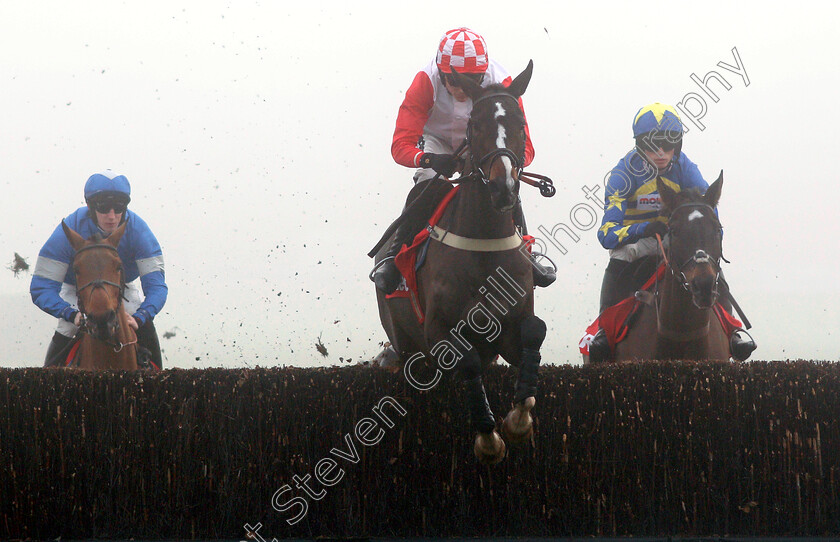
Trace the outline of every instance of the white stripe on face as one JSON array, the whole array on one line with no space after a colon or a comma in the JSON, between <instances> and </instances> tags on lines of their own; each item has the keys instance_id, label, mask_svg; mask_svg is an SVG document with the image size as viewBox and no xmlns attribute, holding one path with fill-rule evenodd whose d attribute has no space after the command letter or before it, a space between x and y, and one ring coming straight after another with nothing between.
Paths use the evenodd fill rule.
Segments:
<instances>
[{"instance_id":1,"label":"white stripe on face","mask_svg":"<svg viewBox=\"0 0 840 542\"><path fill-rule=\"evenodd\" d=\"M505 111L501 103L502 102L496 102L496 112L494 116L494 118L498 118L504 116L505 116Z\"/></svg>"},{"instance_id":2,"label":"white stripe on face","mask_svg":"<svg viewBox=\"0 0 840 542\"><path fill-rule=\"evenodd\" d=\"M506 183L509 190L513 190L514 186L514 180L512 174L512 164L508 156L502 156L501 159L504 165L506 174ZM496 142L497 148L502 149L506 148L506 131L501 122L498 126L497 138ZM505 116L506 113L504 108L500 102L496 102L496 110L494 118L498 119Z\"/></svg>"},{"instance_id":3,"label":"white stripe on face","mask_svg":"<svg viewBox=\"0 0 840 542\"><path fill-rule=\"evenodd\" d=\"M703 218L703 214L698 210L694 210L688 217L688 221L692 221L695 219L699 218Z\"/></svg>"}]
</instances>

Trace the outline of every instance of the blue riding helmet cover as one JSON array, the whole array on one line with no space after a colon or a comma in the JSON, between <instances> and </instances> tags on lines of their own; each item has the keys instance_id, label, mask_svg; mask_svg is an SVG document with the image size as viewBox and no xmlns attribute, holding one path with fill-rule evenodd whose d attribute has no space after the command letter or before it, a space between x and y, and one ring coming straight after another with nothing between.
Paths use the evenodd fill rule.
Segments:
<instances>
[{"instance_id":1,"label":"blue riding helmet cover","mask_svg":"<svg viewBox=\"0 0 840 542\"><path fill-rule=\"evenodd\" d=\"M123 175L119 175L110 170L107 170L103 172L94 174L89 177L85 185L84 192L85 200L90 201L99 197L107 195L123 200L127 204L130 200L130 184L127 178Z\"/></svg>"}]
</instances>

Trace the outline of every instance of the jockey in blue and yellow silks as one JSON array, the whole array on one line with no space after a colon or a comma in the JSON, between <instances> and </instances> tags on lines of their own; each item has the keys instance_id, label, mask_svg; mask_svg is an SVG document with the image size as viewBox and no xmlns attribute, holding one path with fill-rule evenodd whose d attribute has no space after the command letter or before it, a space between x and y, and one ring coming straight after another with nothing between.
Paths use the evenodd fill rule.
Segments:
<instances>
[{"instance_id":1,"label":"jockey in blue and yellow silks","mask_svg":"<svg viewBox=\"0 0 840 542\"><path fill-rule=\"evenodd\" d=\"M611 172L606 186L604 216L598 235L599 242L610 251L611 258L629 262L637 260L641 256L653 254L649 248L655 249L655 243L647 243L642 247L630 247L643 239L654 236L658 229L664 236L664 229L652 224L665 224L665 217L659 217L660 201L656 186L657 177L661 177L664 183L677 192L686 188L697 188L702 194L708 187L697 166L681 151L683 130L678 114L672 107L658 103L641 108L633 120L633 131L637 146L620 160Z\"/></svg>"},{"instance_id":2,"label":"jockey in blue and yellow silks","mask_svg":"<svg viewBox=\"0 0 840 542\"><path fill-rule=\"evenodd\" d=\"M667 217L659 216L661 202L657 187L657 178L676 192L693 188L704 194L709 187L698 168L682 151L684 130L678 113L673 107L659 103L654 103L641 108L633 118L633 132L635 147L610 171L605 190L604 216L597 234L599 241L610 252L610 260L604 275L600 298L600 312L634 294L654 272L657 261L656 255L659 250L656 233L665 238ZM590 359L609 357L610 352L606 337L601 329L595 336L590 347ZM743 340L737 333L732 336L736 346Z\"/></svg>"}]
</instances>

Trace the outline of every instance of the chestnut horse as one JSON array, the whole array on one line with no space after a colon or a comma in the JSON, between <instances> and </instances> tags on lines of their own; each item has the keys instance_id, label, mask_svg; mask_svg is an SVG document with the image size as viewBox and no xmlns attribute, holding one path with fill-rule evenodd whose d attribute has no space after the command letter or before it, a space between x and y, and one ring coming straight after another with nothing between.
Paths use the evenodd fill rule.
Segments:
<instances>
[{"instance_id":1,"label":"chestnut horse","mask_svg":"<svg viewBox=\"0 0 840 542\"><path fill-rule=\"evenodd\" d=\"M78 308L82 315L81 338L77 356L78 366L83 369L108 369L137 370L137 336L128 323L128 315L123 306L123 297L125 286L122 264L117 248L126 226L125 222L106 238L95 236L90 240L86 240L62 222L64 232L75 252L72 264L77 286Z\"/></svg>"},{"instance_id":2,"label":"chestnut horse","mask_svg":"<svg viewBox=\"0 0 840 542\"><path fill-rule=\"evenodd\" d=\"M668 249L662 256L666 265L664 277L657 284L653 294L637 293L646 303L641 308L625 339L616 345L615 361L665 359L699 360L728 360L730 356L728 338L713 309L718 300L721 287L720 261L722 257L722 228L715 211L722 190L723 172L703 195L694 189L676 192L657 179L657 187L663 206L661 214L668 217Z\"/></svg>"},{"instance_id":3,"label":"chestnut horse","mask_svg":"<svg viewBox=\"0 0 840 542\"><path fill-rule=\"evenodd\" d=\"M533 64L529 66L506 87L496 84L485 88L454 72L458 85L474 101L467 132L469 174L459 177L460 187L431 236L425 262L417 272L418 303L426 319L421 326L408 298L387 298L377 289L380 318L393 347L403 363L406 379L418 389L431 389L446 371L456 367L465 382L466 400L472 426L477 433L473 450L482 462L490 464L503 460L506 450L504 441L496 430L496 419L489 406L482 380L482 372L499 355L519 369L512 409L503 423L503 432L510 443L527 440L533 432L530 411L534 406L541 347L546 331L545 323L534 315L532 266L522 239L514 225L512 212L519 201L519 187L526 140L524 116L518 101L531 79ZM377 261L382 258L383 248L377 256Z\"/></svg>"}]
</instances>

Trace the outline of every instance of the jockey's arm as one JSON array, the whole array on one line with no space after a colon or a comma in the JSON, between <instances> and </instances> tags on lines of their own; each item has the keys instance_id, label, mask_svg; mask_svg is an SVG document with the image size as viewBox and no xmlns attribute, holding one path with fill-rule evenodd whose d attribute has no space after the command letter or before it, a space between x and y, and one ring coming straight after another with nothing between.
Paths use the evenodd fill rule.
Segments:
<instances>
[{"instance_id":1,"label":"jockey's arm","mask_svg":"<svg viewBox=\"0 0 840 542\"><path fill-rule=\"evenodd\" d=\"M614 249L637 241L642 238L647 222L643 222L630 225L624 225L628 198L622 197L627 191L627 184L629 180L622 172L614 170L609 179L606 188L605 197L604 216L597 235L602 246L607 249Z\"/></svg>"},{"instance_id":2,"label":"jockey's arm","mask_svg":"<svg viewBox=\"0 0 840 542\"><path fill-rule=\"evenodd\" d=\"M33 303L45 312L57 318L61 318L70 322L74 322L79 312L60 296L61 287L66 278L74 252L67 239L60 224L54 231L39 253L30 286L30 293Z\"/></svg>"},{"instance_id":3,"label":"jockey's arm","mask_svg":"<svg viewBox=\"0 0 840 542\"><path fill-rule=\"evenodd\" d=\"M431 81L425 72L418 72L406 93L404 99L399 109L391 149L392 156L397 163L406 167L419 167L419 159L424 152L416 146L422 134L431 110L434 105L434 92Z\"/></svg>"},{"instance_id":4,"label":"jockey's arm","mask_svg":"<svg viewBox=\"0 0 840 542\"><path fill-rule=\"evenodd\" d=\"M168 294L168 288L165 282L165 277L162 269L141 276L140 280L144 295L144 299L137 311L133 315L138 324L142 326L148 319L153 318L158 314L165 304ZM160 262L162 267L163 262L161 257Z\"/></svg>"},{"instance_id":5,"label":"jockey's arm","mask_svg":"<svg viewBox=\"0 0 840 542\"><path fill-rule=\"evenodd\" d=\"M164 260L160 244L146 223L135 214L133 218L135 222L131 233L133 238L133 246L137 247L134 257L139 275L144 296L144 300L133 316L140 327L148 320L155 317L164 306L168 295L168 288L165 281Z\"/></svg>"}]
</instances>

